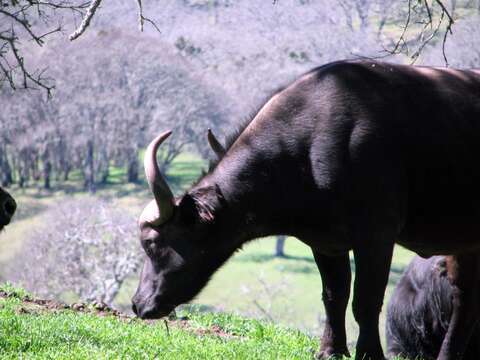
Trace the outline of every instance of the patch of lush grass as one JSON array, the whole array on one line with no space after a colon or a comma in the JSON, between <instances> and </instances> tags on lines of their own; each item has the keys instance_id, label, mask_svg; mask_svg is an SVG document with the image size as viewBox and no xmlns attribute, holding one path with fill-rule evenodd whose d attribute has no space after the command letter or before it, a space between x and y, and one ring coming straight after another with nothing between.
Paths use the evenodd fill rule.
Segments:
<instances>
[{"instance_id":1,"label":"patch of lush grass","mask_svg":"<svg viewBox=\"0 0 480 360\"><path fill-rule=\"evenodd\" d=\"M194 359L311 359L317 345L316 340L298 331L256 320L247 320L234 315L190 312L181 314L189 318L185 321L170 322L168 330L162 321L147 323L137 319L124 319L113 316L99 316L94 313L81 313L70 310L57 310L33 309L25 310L24 305L18 296L0 299L0 358L5 359L16 359L21 358L38 359Z\"/></svg>"},{"instance_id":2,"label":"patch of lush grass","mask_svg":"<svg viewBox=\"0 0 480 360\"><path fill-rule=\"evenodd\" d=\"M244 318L230 314L197 312L195 308L179 313L179 320L160 321L144 321L106 310L97 312L93 306L84 311L72 310L59 304L53 308L37 301L23 290L4 285L0 287L0 358L5 359L157 359L312 359L318 345L318 341L302 332L268 322Z\"/></svg>"}]
</instances>

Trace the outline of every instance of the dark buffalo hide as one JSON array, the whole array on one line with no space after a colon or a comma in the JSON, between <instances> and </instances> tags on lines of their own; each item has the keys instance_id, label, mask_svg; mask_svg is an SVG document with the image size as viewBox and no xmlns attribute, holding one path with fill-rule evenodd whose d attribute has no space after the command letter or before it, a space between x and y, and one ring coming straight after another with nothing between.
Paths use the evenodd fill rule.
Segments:
<instances>
[{"instance_id":1,"label":"dark buffalo hide","mask_svg":"<svg viewBox=\"0 0 480 360\"><path fill-rule=\"evenodd\" d=\"M446 260L444 256L435 256L425 259L417 256L410 263L396 287L388 305L386 327L386 332L388 352L393 356L399 356L411 359L436 359L448 328L452 310L452 287L447 277ZM480 359L480 328L476 327L466 352L463 359Z\"/></svg>"},{"instance_id":2,"label":"dark buffalo hide","mask_svg":"<svg viewBox=\"0 0 480 360\"><path fill-rule=\"evenodd\" d=\"M350 298L351 278L349 251L354 250L355 276L352 310L360 330L355 352L356 359L384 359L378 328L378 324L395 241L421 255L449 255L446 269L455 289L448 334L437 357L441 360L456 360L464 353L468 336L480 318L480 294L477 287L480 276L480 221L480 71L407 66L370 61L341 61L313 69L274 94L239 132L223 144L209 134L210 142L219 159L211 167L189 190L175 198L157 164L156 153L172 132L166 131L152 140L145 153L145 172L153 197L139 218L140 242L146 256L137 291L132 300L133 311L143 318L158 318L166 315L178 305L192 300L207 283L213 274L243 245L256 238L280 234L294 236L310 247L321 275L326 318L318 358L327 359L334 355L348 355L345 326L345 313ZM442 338L440 332L426 338L438 338L437 349Z\"/></svg>"},{"instance_id":3,"label":"dark buffalo hide","mask_svg":"<svg viewBox=\"0 0 480 360\"><path fill-rule=\"evenodd\" d=\"M17 206L15 201L11 195L6 191L0 187L0 230L10 223L11 219L15 212Z\"/></svg>"}]
</instances>

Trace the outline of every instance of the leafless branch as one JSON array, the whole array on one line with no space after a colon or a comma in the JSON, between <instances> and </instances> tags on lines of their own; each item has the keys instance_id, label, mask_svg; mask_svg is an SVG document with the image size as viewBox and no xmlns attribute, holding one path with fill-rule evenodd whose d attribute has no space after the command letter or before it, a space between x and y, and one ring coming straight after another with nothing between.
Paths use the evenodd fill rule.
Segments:
<instances>
[{"instance_id":1,"label":"leafless branch","mask_svg":"<svg viewBox=\"0 0 480 360\"><path fill-rule=\"evenodd\" d=\"M82 21L80 25L68 38L72 41L76 39L83 34L90 24L91 21L97 9L100 5L102 1L103 0L93 0L90 4Z\"/></svg>"},{"instance_id":2,"label":"leafless branch","mask_svg":"<svg viewBox=\"0 0 480 360\"><path fill-rule=\"evenodd\" d=\"M37 19L48 27L51 21L51 17L58 11L71 11L75 13L82 13L87 5L84 1L78 5L68 0L51 0L47 1L25 0L16 0L9 3L3 3L0 7L0 85L5 82L9 84L12 89L20 88L29 89L41 88L46 90L48 98L54 86L47 81L48 79L43 76L44 71L36 72L31 70L26 66L24 58L22 54L20 45L26 41L33 41L36 45L41 46L44 44L44 38L54 33L60 32L62 28L60 24L49 30L45 31L41 31L39 27L33 25Z\"/></svg>"},{"instance_id":3,"label":"leafless branch","mask_svg":"<svg viewBox=\"0 0 480 360\"><path fill-rule=\"evenodd\" d=\"M419 2L415 2L409 0L406 19L402 28L402 32L392 49L384 49L389 55L401 53L404 53L412 59L412 63L416 61L423 50L431 41L435 39L443 32L442 41L443 56L446 66L448 66L448 60L445 51L445 46L448 35L452 33L452 28L454 21L452 16L441 0L434 0L431 4L426 0ZM417 24L423 24L422 28L416 31L412 39L407 38L407 33ZM442 27L447 18L447 23L445 28ZM409 47L414 47L415 51L411 52ZM437 10L434 9L437 4Z\"/></svg>"},{"instance_id":4,"label":"leafless branch","mask_svg":"<svg viewBox=\"0 0 480 360\"><path fill-rule=\"evenodd\" d=\"M160 29L159 28L153 20L144 16L143 9L142 0L136 0L137 5L138 9L138 16L139 30L143 32L144 27L144 23L147 22L151 24L156 30L157 32L161 33Z\"/></svg>"},{"instance_id":5,"label":"leafless branch","mask_svg":"<svg viewBox=\"0 0 480 360\"><path fill-rule=\"evenodd\" d=\"M103 0L91 0L87 1L75 0L12 0L12 1L0 4L0 85L7 83L12 89L23 88L43 88L50 97L53 86L30 70L21 54L21 48L20 43L27 41L32 41L39 46L43 45L45 37L63 30L61 24L48 29L55 18L61 19L59 12L69 12L81 15L82 19L80 23L68 37L72 41L81 36L87 29L101 4ZM136 0L138 7L139 26L142 31L146 22L151 24L159 33L160 31L154 21L144 16L142 0ZM40 32L40 27L35 25L35 21L39 21L47 27L47 31Z\"/></svg>"},{"instance_id":6,"label":"leafless branch","mask_svg":"<svg viewBox=\"0 0 480 360\"><path fill-rule=\"evenodd\" d=\"M136 0L137 2L138 8L138 12L139 30L143 32L144 21L143 10L142 4L142 0Z\"/></svg>"}]
</instances>

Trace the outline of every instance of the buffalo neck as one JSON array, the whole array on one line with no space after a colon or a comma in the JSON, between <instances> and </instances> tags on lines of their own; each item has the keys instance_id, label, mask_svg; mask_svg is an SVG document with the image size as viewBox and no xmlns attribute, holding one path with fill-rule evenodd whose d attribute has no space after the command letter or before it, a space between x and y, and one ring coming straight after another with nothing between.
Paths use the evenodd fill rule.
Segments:
<instances>
[{"instance_id":1,"label":"buffalo neck","mask_svg":"<svg viewBox=\"0 0 480 360\"><path fill-rule=\"evenodd\" d=\"M203 178L194 188L200 188L210 186L218 186L224 201L218 203L218 207L215 211L215 232L220 241L229 243L235 248L242 246L246 241L261 237L281 234L299 236L297 230L301 227L317 226L318 216L314 219L309 217L315 212L310 209L317 204L318 195L315 191L315 185L308 174L311 170L309 159L295 154L286 157L282 152L262 152L248 146L239 146L227 153L212 172ZM269 149L279 147L274 144L268 144ZM320 215L316 209L316 215Z\"/></svg>"}]
</instances>

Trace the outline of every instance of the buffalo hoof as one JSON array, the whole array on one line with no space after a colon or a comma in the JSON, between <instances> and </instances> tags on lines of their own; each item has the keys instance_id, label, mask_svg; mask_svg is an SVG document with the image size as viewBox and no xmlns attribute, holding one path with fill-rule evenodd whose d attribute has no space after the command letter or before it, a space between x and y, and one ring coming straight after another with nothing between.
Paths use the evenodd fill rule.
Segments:
<instances>
[{"instance_id":1,"label":"buffalo hoof","mask_svg":"<svg viewBox=\"0 0 480 360\"><path fill-rule=\"evenodd\" d=\"M315 359L317 360L338 359L342 359L344 356L348 358L350 355L348 349L340 349L326 348L321 350L315 354Z\"/></svg>"}]
</instances>

